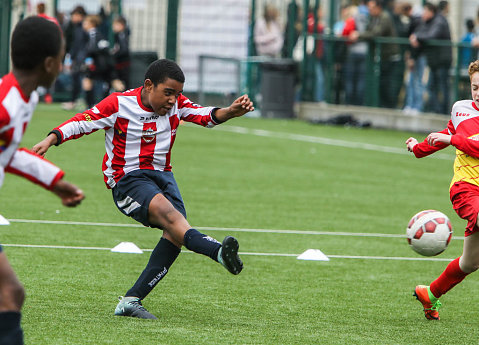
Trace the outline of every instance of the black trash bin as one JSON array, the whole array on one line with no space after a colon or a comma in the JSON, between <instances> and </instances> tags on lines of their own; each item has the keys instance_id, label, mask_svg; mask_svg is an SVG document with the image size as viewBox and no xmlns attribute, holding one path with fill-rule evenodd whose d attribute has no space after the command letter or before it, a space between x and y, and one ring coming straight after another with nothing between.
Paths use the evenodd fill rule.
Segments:
<instances>
[{"instance_id":1,"label":"black trash bin","mask_svg":"<svg viewBox=\"0 0 479 345\"><path fill-rule=\"evenodd\" d=\"M297 66L295 61L291 59L280 59L261 63L262 72L261 77L261 92L262 98L260 107L262 116L268 118L290 118L294 117L295 86Z\"/></svg>"},{"instance_id":2,"label":"black trash bin","mask_svg":"<svg viewBox=\"0 0 479 345\"><path fill-rule=\"evenodd\" d=\"M135 88L144 85L144 76L147 69L150 64L158 59L158 56L156 52L130 52L130 87Z\"/></svg>"}]
</instances>

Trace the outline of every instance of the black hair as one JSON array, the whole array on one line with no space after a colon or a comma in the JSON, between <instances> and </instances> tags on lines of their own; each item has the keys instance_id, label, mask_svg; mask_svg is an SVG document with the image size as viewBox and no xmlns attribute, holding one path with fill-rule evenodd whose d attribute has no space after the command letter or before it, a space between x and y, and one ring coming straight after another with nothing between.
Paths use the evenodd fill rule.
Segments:
<instances>
[{"instance_id":1,"label":"black hair","mask_svg":"<svg viewBox=\"0 0 479 345\"><path fill-rule=\"evenodd\" d=\"M84 17L87 15L87 14L83 6L79 5L77 6L72 10L71 15L76 14L78 14Z\"/></svg>"},{"instance_id":2,"label":"black hair","mask_svg":"<svg viewBox=\"0 0 479 345\"><path fill-rule=\"evenodd\" d=\"M374 3L376 6L381 8L382 10L384 7L384 1L382 0L368 0L368 2L374 2Z\"/></svg>"},{"instance_id":3,"label":"black hair","mask_svg":"<svg viewBox=\"0 0 479 345\"><path fill-rule=\"evenodd\" d=\"M159 59L150 64L145 74L145 80L150 79L154 86L164 82L168 78L173 79L179 82L184 83L185 81L185 77L183 72L177 63L171 60L165 59Z\"/></svg>"},{"instance_id":4,"label":"black hair","mask_svg":"<svg viewBox=\"0 0 479 345\"><path fill-rule=\"evenodd\" d=\"M437 9L441 12L448 7L449 4L448 1L444 0L441 1L440 0L437 6Z\"/></svg>"},{"instance_id":5,"label":"black hair","mask_svg":"<svg viewBox=\"0 0 479 345\"><path fill-rule=\"evenodd\" d=\"M53 22L38 16L31 16L19 22L14 29L11 40L11 53L12 63L15 68L22 70L32 70L44 62L47 57L54 57L58 55L60 51L62 42L62 34L59 27Z\"/></svg>"},{"instance_id":6,"label":"black hair","mask_svg":"<svg viewBox=\"0 0 479 345\"><path fill-rule=\"evenodd\" d=\"M475 24L473 19L467 19L465 23L466 25L467 30L470 32L472 32L474 30Z\"/></svg>"},{"instance_id":7,"label":"black hair","mask_svg":"<svg viewBox=\"0 0 479 345\"><path fill-rule=\"evenodd\" d=\"M427 9L435 14L437 14L437 6L430 2L426 2L425 4L424 2L423 8L427 8Z\"/></svg>"}]
</instances>

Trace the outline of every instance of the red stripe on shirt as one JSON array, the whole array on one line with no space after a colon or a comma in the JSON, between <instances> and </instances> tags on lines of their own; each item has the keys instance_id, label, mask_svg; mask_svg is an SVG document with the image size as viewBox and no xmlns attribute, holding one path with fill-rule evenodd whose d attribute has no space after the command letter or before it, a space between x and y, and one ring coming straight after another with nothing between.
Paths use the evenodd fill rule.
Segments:
<instances>
[{"instance_id":1,"label":"red stripe on shirt","mask_svg":"<svg viewBox=\"0 0 479 345\"><path fill-rule=\"evenodd\" d=\"M14 127L11 128L1 133L0 134L0 152L1 152L7 149L10 144L12 140L15 129Z\"/></svg>"},{"instance_id":2,"label":"red stripe on shirt","mask_svg":"<svg viewBox=\"0 0 479 345\"><path fill-rule=\"evenodd\" d=\"M127 132L129 121L128 119L118 117L114 126L113 149L112 151L113 155L111 165L114 171L113 176L114 180L117 182L125 175L123 168L125 165L125 158L124 158L126 143Z\"/></svg>"},{"instance_id":3,"label":"red stripe on shirt","mask_svg":"<svg viewBox=\"0 0 479 345\"><path fill-rule=\"evenodd\" d=\"M140 147L139 165L140 169L145 169L154 170L153 163L152 165L156 143L156 132L157 128L155 122L152 122L143 124L143 129Z\"/></svg>"},{"instance_id":4,"label":"red stripe on shirt","mask_svg":"<svg viewBox=\"0 0 479 345\"><path fill-rule=\"evenodd\" d=\"M171 157L171 151L176 137L176 133L177 129L179 126L179 119L177 116L173 116L169 118L171 131L171 138L169 150L167 154L166 153L165 171L171 171L171 163L170 165Z\"/></svg>"}]
</instances>

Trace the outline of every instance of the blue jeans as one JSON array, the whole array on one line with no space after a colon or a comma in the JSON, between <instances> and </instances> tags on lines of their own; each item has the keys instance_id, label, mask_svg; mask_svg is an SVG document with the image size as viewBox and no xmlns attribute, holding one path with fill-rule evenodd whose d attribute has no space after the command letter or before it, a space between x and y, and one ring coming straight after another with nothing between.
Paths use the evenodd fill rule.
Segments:
<instances>
[{"instance_id":1,"label":"blue jeans","mask_svg":"<svg viewBox=\"0 0 479 345\"><path fill-rule=\"evenodd\" d=\"M407 90L406 95L405 108L409 108L421 111L423 110L423 96L425 89L425 87L422 81L423 76L426 65L426 57L421 55L415 60L415 64L412 70L410 71L409 76L407 83Z\"/></svg>"},{"instance_id":2,"label":"blue jeans","mask_svg":"<svg viewBox=\"0 0 479 345\"><path fill-rule=\"evenodd\" d=\"M366 73L366 55L364 54L350 53L347 58L345 65L344 81L345 89L345 103L353 105L363 105L365 97Z\"/></svg>"},{"instance_id":3,"label":"blue jeans","mask_svg":"<svg viewBox=\"0 0 479 345\"><path fill-rule=\"evenodd\" d=\"M430 73L428 83L429 96L428 105L429 110L439 114L449 114L451 110L449 106L449 66L442 66L438 67L430 67Z\"/></svg>"},{"instance_id":4,"label":"blue jeans","mask_svg":"<svg viewBox=\"0 0 479 345\"><path fill-rule=\"evenodd\" d=\"M321 58L316 60L315 69L316 74L315 93L315 101L320 102L324 101L324 93L325 95L324 86L324 74L323 69L322 62Z\"/></svg>"}]
</instances>

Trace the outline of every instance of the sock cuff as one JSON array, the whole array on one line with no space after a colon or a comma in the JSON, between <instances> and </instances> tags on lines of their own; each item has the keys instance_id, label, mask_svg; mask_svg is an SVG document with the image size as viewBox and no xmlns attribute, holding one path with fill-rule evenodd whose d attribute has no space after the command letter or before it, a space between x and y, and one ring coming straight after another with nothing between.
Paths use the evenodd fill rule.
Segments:
<instances>
[{"instance_id":1,"label":"sock cuff","mask_svg":"<svg viewBox=\"0 0 479 345\"><path fill-rule=\"evenodd\" d=\"M0 331L7 330L11 330L19 327L20 325L21 317L21 313L19 312L10 311L6 312L0 312Z\"/></svg>"},{"instance_id":2,"label":"sock cuff","mask_svg":"<svg viewBox=\"0 0 479 345\"><path fill-rule=\"evenodd\" d=\"M197 230L193 228L187 230L184 236L184 244L186 248L190 249L189 247L189 243L193 237L199 235L201 236L202 234Z\"/></svg>"}]
</instances>

